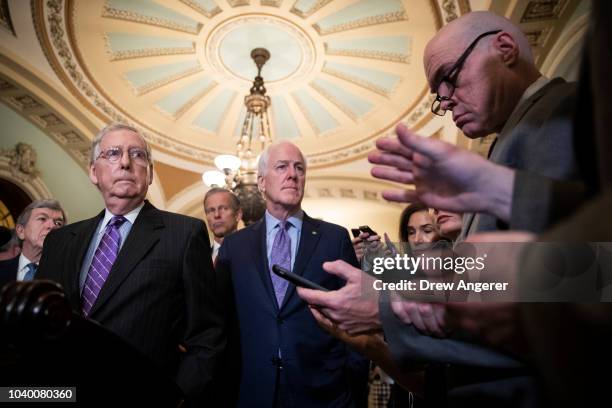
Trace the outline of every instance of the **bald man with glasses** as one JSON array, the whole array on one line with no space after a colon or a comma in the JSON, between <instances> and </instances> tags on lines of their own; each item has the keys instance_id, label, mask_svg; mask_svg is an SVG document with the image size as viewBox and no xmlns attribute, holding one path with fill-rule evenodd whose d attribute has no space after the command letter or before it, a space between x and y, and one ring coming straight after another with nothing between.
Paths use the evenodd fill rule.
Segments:
<instances>
[{"instance_id":1,"label":"bald man with glasses","mask_svg":"<svg viewBox=\"0 0 612 408\"><path fill-rule=\"evenodd\" d=\"M382 194L387 200L403 202L418 202L442 210L465 213L461 239L474 233L508 228L539 232L548 227L558 215L551 204L555 199L554 180L573 180L580 184L572 137L572 115L575 103L575 86L559 78L547 79L536 68L528 41L520 29L510 21L491 12L472 12L445 25L428 44L424 56L426 76L432 93L436 95L431 107L433 114L445 115L449 110L457 127L471 139L498 133L487 159L439 140L421 137L400 124L397 128L397 138L382 138L377 141L378 150L369 154L369 160L377 166L371 171L375 177L416 186L412 189L389 190ZM426 363L425 398L431 406L538 406L537 387L520 357L485 345L478 335L454 332L445 319L445 305L398 301L391 307L385 292L379 305L374 306L346 289L325 294L299 289L300 295L337 326L353 334L382 327L393 355L404 367L415 367L415 362ZM517 317L509 305L510 313L483 310L482 321L498 321L496 330L513 329ZM347 279L346 288L360 288L361 271L343 264L341 270ZM400 310L411 310L409 319ZM319 318L320 325L329 324Z\"/></svg>"}]
</instances>

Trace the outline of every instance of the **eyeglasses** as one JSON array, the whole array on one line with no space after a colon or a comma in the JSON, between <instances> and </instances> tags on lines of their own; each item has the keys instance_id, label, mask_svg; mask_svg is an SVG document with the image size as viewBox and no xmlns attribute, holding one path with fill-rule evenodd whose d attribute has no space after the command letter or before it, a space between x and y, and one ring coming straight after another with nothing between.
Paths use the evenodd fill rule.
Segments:
<instances>
[{"instance_id":1,"label":"eyeglasses","mask_svg":"<svg viewBox=\"0 0 612 408\"><path fill-rule=\"evenodd\" d=\"M436 97L431 106L431 112L439 116L444 116L446 112L446 109L442 108L442 102L450 100L450 99L454 93L458 76L467 58L471 53L480 39L487 36L497 34L503 30L495 30L486 32L480 35L472 42L446 74L440 80L436 88Z\"/></svg>"},{"instance_id":2,"label":"eyeglasses","mask_svg":"<svg viewBox=\"0 0 612 408\"><path fill-rule=\"evenodd\" d=\"M103 158L107 160L111 163L116 163L120 161L123 156L124 151L122 147L118 146L113 146L101 151L97 158ZM127 150L129 158L135 163L143 166L147 166L149 164L147 152L143 149L132 147Z\"/></svg>"}]
</instances>

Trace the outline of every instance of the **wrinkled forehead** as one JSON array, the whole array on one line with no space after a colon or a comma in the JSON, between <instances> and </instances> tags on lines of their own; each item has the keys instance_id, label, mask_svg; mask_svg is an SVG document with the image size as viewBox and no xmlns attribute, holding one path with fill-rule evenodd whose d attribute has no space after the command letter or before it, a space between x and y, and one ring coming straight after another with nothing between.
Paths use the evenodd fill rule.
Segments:
<instances>
[{"instance_id":1,"label":"wrinkled forehead","mask_svg":"<svg viewBox=\"0 0 612 408\"><path fill-rule=\"evenodd\" d=\"M460 57L468 45L465 40L466 34L461 28L456 25L449 25L441 29L428 43L425 49L423 61L428 84L433 87L438 83L442 76L448 72L452 66Z\"/></svg>"},{"instance_id":2,"label":"wrinkled forehead","mask_svg":"<svg viewBox=\"0 0 612 408\"><path fill-rule=\"evenodd\" d=\"M219 191L212 194L207 197L204 204L206 207L211 206L226 205L230 206L232 202L232 193L223 191Z\"/></svg>"},{"instance_id":3,"label":"wrinkled forehead","mask_svg":"<svg viewBox=\"0 0 612 408\"><path fill-rule=\"evenodd\" d=\"M301 152L295 145L289 144L280 144L272 147L269 157L268 165L273 165L279 161L287 161L293 163L299 163L304 164L304 158Z\"/></svg>"},{"instance_id":4,"label":"wrinkled forehead","mask_svg":"<svg viewBox=\"0 0 612 408\"><path fill-rule=\"evenodd\" d=\"M44 215L48 217L48 218L57 219L61 219L65 218L63 212L59 210L46 207L38 207L40 208L36 208L32 209L32 213L31 214L30 219L32 219L36 216L40 215Z\"/></svg>"}]
</instances>

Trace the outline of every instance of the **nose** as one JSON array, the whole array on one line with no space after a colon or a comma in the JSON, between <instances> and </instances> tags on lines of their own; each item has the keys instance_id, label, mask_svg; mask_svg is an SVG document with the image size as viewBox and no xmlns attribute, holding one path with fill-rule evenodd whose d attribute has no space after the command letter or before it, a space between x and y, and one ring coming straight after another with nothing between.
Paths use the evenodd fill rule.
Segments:
<instances>
[{"instance_id":1,"label":"nose","mask_svg":"<svg viewBox=\"0 0 612 408\"><path fill-rule=\"evenodd\" d=\"M47 219L44 225L45 229L50 230L54 229L59 228L58 224L57 226L54 219Z\"/></svg>"},{"instance_id":2,"label":"nose","mask_svg":"<svg viewBox=\"0 0 612 408\"><path fill-rule=\"evenodd\" d=\"M456 104L456 103L453 98L454 98L454 95L447 99L443 99L440 103L441 109L444 111L452 111L452 109Z\"/></svg>"},{"instance_id":3,"label":"nose","mask_svg":"<svg viewBox=\"0 0 612 408\"><path fill-rule=\"evenodd\" d=\"M122 155L120 161L121 168L125 169L129 169L131 165L131 161L128 150L125 150Z\"/></svg>"},{"instance_id":4,"label":"nose","mask_svg":"<svg viewBox=\"0 0 612 408\"><path fill-rule=\"evenodd\" d=\"M423 235L421 231L417 231L415 234L414 243L417 244L422 244L423 242Z\"/></svg>"},{"instance_id":5,"label":"nose","mask_svg":"<svg viewBox=\"0 0 612 408\"><path fill-rule=\"evenodd\" d=\"M293 166L289 166L288 173L288 177L293 179L297 178L297 171Z\"/></svg>"}]
</instances>

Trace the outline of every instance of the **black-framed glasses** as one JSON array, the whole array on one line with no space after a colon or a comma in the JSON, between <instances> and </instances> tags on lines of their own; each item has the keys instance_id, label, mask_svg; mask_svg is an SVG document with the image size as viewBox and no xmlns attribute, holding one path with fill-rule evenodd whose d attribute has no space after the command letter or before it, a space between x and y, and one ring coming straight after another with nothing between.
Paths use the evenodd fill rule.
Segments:
<instances>
[{"instance_id":1,"label":"black-framed glasses","mask_svg":"<svg viewBox=\"0 0 612 408\"><path fill-rule=\"evenodd\" d=\"M111 163L116 163L120 161L123 156L124 151L122 147L118 146L113 146L101 151L97 158L103 158L107 160ZM135 147L132 147L127 150L128 155L132 161L137 164L145 166L149 165L147 151L143 149Z\"/></svg>"},{"instance_id":2,"label":"black-framed glasses","mask_svg":"<svg viewBox=\"0 0 612 408\"><path fill-rule=\"evenodd\" d=\"M467 58L471 53L481 38L496 34L502 31L501 29L497 30L489 31L479 35L467 48L449 70L440 80L436 88L436 97L431 106L431 112L439 116L444 116L447 110L442 108L442 102L450 100L450 99L454 93L457 79L460 72Z\"/></svg>"}]
</instances>

